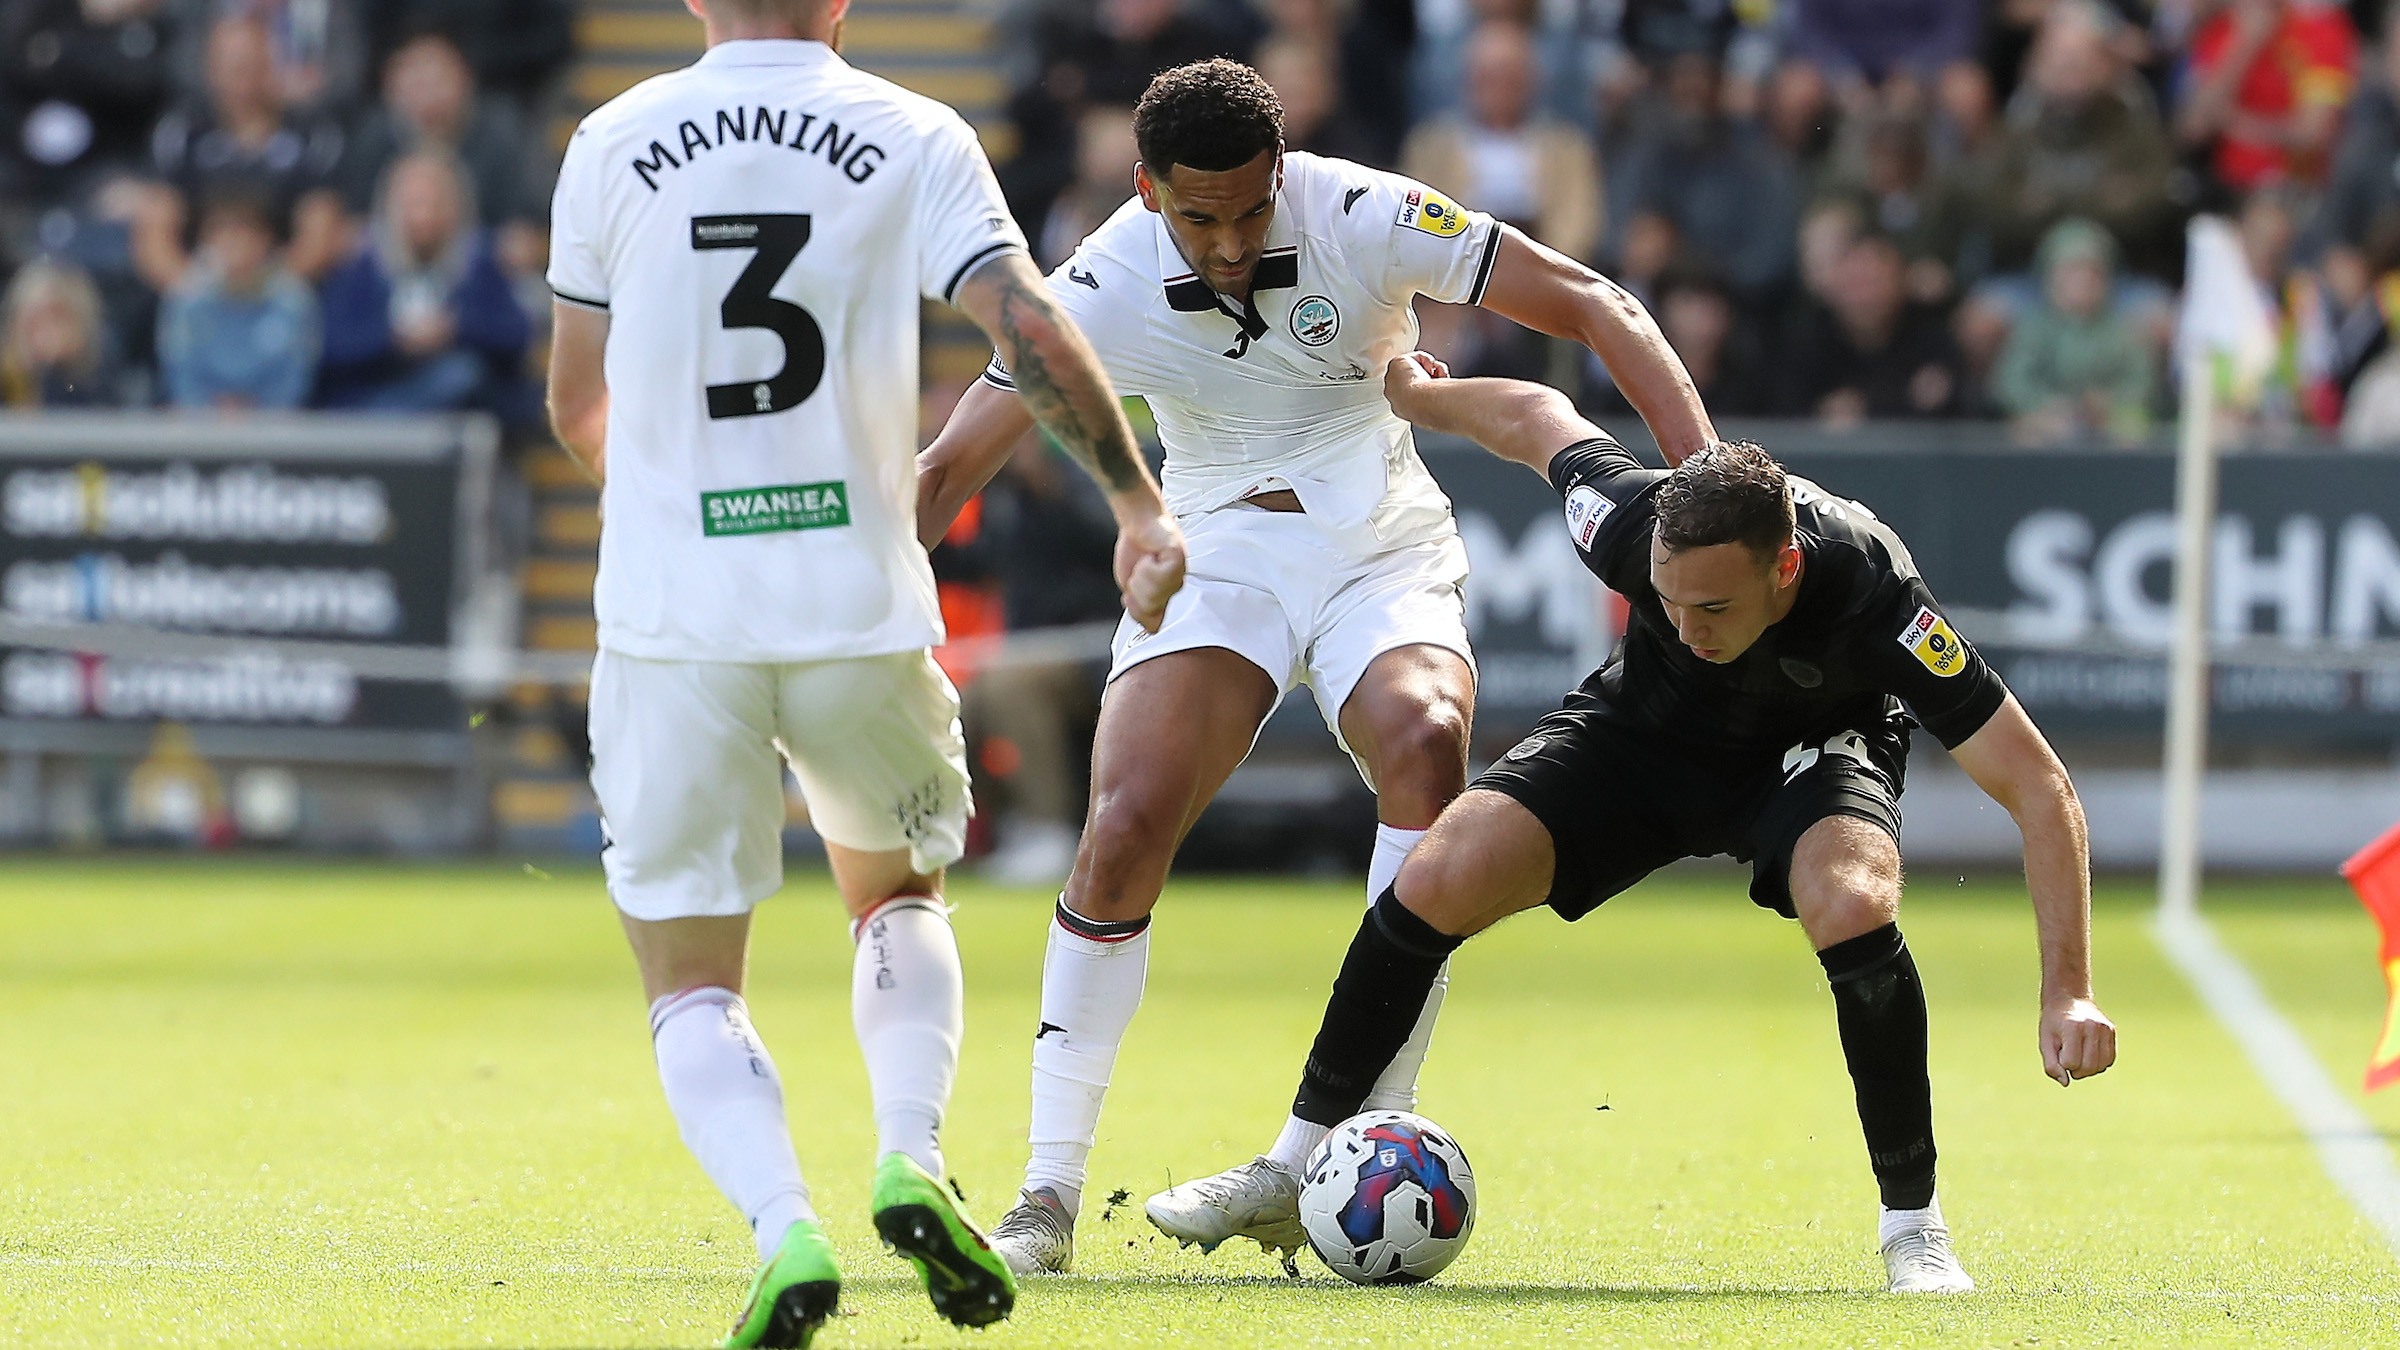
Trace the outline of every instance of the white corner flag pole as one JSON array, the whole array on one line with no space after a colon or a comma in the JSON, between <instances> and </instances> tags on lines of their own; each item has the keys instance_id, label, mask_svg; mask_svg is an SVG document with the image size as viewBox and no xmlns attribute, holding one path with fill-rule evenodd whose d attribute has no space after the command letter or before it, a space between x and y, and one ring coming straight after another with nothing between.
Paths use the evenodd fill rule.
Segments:
<instances>
[{"instance_id":1,"label":"white corner flag pole","mask_svg":"<svg viewBox=\"0 0 2400 1350\"><path fill-rule=\"evenodd\" d=\"M2163 915L2181 917L2196 913L2201 869L2200 812L2208 726L2208 669L2207 626L2209 553L2217 502L2214 389L2221 358L2197 349L2184 359L2176 475L2176 544L2173 577L2174 628L2169 671L2158 904Z\"/></svg>"}]
</instances>

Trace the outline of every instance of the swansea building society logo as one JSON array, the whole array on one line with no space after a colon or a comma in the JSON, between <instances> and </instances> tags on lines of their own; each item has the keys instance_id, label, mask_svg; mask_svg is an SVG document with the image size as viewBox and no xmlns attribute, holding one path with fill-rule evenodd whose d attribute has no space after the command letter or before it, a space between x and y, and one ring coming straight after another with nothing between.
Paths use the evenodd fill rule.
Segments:
<instances>
[{"instance_id":1,"label":"swansea building society logo","mask_svg":"<svg viewBox=\"0 0 2400 1350\"><path fill-rule=\"evenodd\" d=\"M845 483L835 481L810 484L749 488L701 493L700 512L704 536L717 537L847 526L851 523Z\"/></svg>"},{"instance_id":2,"label":"swansea building society logo","mask_svg":"<svg viewBox=\"0 0 2400 1350\"><path fill-rule=\"evenodd\" d=\"M1305 346L1315 348L1327 345L1335 339L1340 329L1339 311L1327 296L1312 294L1303 298L1295 304L1290 314L1289 327L1295 339Z\"/></svg>"}]
</instances>

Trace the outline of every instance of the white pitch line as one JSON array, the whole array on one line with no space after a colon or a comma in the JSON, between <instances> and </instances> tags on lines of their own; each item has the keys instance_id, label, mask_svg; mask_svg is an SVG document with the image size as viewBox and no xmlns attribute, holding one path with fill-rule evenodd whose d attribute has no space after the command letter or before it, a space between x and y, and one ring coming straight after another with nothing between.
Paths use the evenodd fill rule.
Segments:
<instances>
[{"instance_id":1,"label":"white pitch line","mask_svg":"<svg viewBox=\"0 0 2400 1350\"><path fill-rule=\"evenodd\" d=\"M2314 1145L2327 1174L2400 1256L2400 1169L2375 1126L2327 1074L2304 1039L2270 1003L2248 970L2221 943L2204 918L2189 912L2160 912L2154 930L2162 950L2185 974L2213 1014L2243 1048L2258 1075L2280 1099Z\"/></svg>"}]
</instances>

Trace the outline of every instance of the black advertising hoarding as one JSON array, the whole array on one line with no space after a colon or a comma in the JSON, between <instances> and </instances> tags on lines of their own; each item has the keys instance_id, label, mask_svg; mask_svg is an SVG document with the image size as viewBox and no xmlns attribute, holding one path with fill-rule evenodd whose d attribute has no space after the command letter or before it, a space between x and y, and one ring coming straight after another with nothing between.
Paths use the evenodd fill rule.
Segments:
<instances>
[{"instance_id":1,"label":"black advertising hoarding","mask_svg":"<svg viewBox=\"0 0 2400 1350\"><path fill-rule=\"evenodd\" d=\"M63 744L58 732L81 725L101 744L112 729L175 721L223 735L245 732L455 733L464 729L462 705L445 681L382 679L353 667L352 651L435 652L448 648L461 579L472 574L479 531L462 527L488 492L493 435L481 419L285 417L223 419L123 414L0 419L0 608L15 635L70 633L68 640L0 647L0 720L12 740ZM92 625L88 649L72 641L73 625Z\"/></svg>"},{"instance_id":2,"label":"black advertising hoarding","mask_svg":"<svg viewBox=\"0 0 2400 1350\"><path fill-rule=\"evenodd\" d=\"M1749 428L1797 473L1870 507L1906 539L1929 583L2038 719L2054 733L2090 737L2151 737L2163 728L2171 567L2174 458L2161 452L1945 450L1952 433L1928 429L1924 449L1838 450L1816 428ZM2213 727L2226 739L2341 746L2400 740L2400 661L2389 657L2400 637L2400 456L2341 453L2234 454L2222 460L2220 512L2213 534L2212 632L2243 645L2221 657L2213 674ZM1474 571L1468 583L1471 628L1485 674L1478 716L1500 735L1548 709L1615 640L1614 610L1568 548L1556 496L1538 476L1455 441L1423 437L1425 456L1457 506Z\"/></svg>"}]
</instances>

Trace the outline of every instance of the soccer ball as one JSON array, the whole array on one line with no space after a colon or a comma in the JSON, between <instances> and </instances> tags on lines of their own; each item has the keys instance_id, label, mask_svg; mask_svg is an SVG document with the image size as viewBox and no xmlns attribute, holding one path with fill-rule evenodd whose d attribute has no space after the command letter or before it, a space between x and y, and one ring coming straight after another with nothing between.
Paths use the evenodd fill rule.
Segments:
<instances>
[{"instance_id":1,"label":"soccer ball","mask_svg":"<svg viewBox=\"0 0 2400 1350\"><path fill-rule=\"evenodd\" d=\"M1313 1250L1335 1274L1358 1284L1412 1284L1428 1280L1448 1266L1464 1248L1473 1226L1475 1186L1468 1160L1458 1145L1432 1121L1403 1111L1372 1111L1355 1116L1335 1128L1309 1155L1298 1210Z\"/></svg>"}]
</instances>

